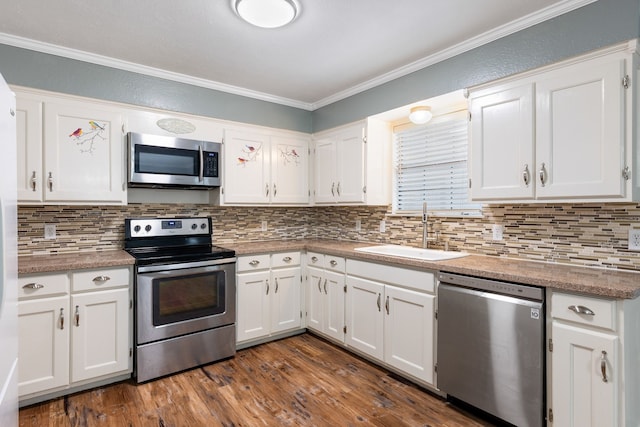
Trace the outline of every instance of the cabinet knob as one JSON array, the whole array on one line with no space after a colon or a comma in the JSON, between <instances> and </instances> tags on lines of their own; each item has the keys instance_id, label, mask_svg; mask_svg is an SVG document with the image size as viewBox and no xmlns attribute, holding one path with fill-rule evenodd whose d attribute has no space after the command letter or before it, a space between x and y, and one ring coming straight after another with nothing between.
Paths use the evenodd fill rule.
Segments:
<instances>
[{"instance_id":1,"label":"cabinet knob","mask_svg":"<svg viewBox=\"0 0 640 427\"><path fill-rule=\"evenodd\" d=\"M530 172L527 164L526 163L523 172L523 179L525 186L528 186L530 182Z\"/></svg>"},{"instance_id":2,"label":"cabinet knob","mask_svg":"<svg viewBox=\"0 0 640 427\"><path fill-rule=\"evenodd\" d=\"M248 263L250 264L248 265L255 266L259 265L260 261L256 260L253 260Z\"/></svg>"},{"instance_id":3,"label":"cabinet knob","mask_svg":"<svg viewBox=\"0 0 640 427\"><path fill-rule=\"evenodd\" d=\"M316 256L312 256L311 259L312 262L315 263L319 260L318 259Z\"/></svg>"},{"instance_id":4,"label":"cabinet knob","mask_svg":"<svg viewBox=\"0 0 640 427\"><path fill-rule=\"evenodd\" d=\"M542 163L541 167L539 171L539 176L540 182L542 187L544 187L547 181L547 173L545 163Z\"/></svg>"},{"instance_id":5,"label":"cabinet knob","mask_svg":"<svg viewBox=\"0 0 640 427\"><path fill-rule=\"evenodd\" d=\"M289 262L293 261L292 260L292 258L288 256L287 256L283 258L283 261L288 263Z\"/></svg>"},{"instance_id":6,"label":"cabinet knob","mask_svg":"<svg viewBox=\"0 0 640 427\"><path fill-rule=\"evenodd\" d=\"M337 261L333 260L331 260L330 263L330 265L334 267L338 264Z\"/></svg>"},{"instance_id":7,"label":"cabinet knob","mask_svg":"<svg viewBox=\"0 0 640 427\"><path fill-rule=\"evenodd\" d=\"M28 283L23 286L23 289L34 289L32 290L40 289L44 287L45 286L39 283Z\"/></svg>"}]
</instances>

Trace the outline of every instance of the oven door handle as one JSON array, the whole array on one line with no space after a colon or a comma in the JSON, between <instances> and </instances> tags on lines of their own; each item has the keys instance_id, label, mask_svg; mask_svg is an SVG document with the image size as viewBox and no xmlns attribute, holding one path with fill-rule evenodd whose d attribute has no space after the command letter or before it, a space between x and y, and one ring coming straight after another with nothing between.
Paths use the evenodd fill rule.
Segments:
<instances>
[{"instance_id":1,"label":"oven door handle","mask_svg":"<svg viewBox=\"0 0 640 427\"><path fill-rule=\"evenodd\" d=\"M165 271L197 268L202 267L217 266L225 264L235 264L237 258L233 257L234 258L226 258L218 260L199 261L193 262L180 263L172 264L163 264L143 266L138 266L137 271L139 273L144 273Z\"/></svg>"},{"instance_id":2,"label":"oven door handle","mask_svg":"<svg viewBox=\"0 0 640 427\"><path fill-rule=\"evenodd\" d=\"M138 273L138 277L144 277L153 279L158 278L168 278L183 277L187 275L191 275L219 271L224 271L220 266L212 265L214 266L206 266L186 269L174 270L149 271L141 273L141 272Z\"/></svg>"}]
</instances>

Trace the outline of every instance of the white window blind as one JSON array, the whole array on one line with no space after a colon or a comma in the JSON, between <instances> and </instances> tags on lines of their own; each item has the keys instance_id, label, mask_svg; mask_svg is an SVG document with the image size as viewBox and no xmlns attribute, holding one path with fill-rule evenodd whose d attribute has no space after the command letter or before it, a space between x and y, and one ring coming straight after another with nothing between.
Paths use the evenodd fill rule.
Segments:
<instances>
[{"instance_id":1,"label":"white window blind","mask_svg":"<svg viewBox=\"0 0 640 427\"><path fill-rule=\"evenodd\" d=\"M427 202L428 210L459 215L480 215L481 205L469 203L468 194L467 147L467 114L455 113L440 118L425 125L398 128L395 132L394 155L395 170L393 208L394 213L422 212L423 202Z\"/></svg>"}]
</instances>

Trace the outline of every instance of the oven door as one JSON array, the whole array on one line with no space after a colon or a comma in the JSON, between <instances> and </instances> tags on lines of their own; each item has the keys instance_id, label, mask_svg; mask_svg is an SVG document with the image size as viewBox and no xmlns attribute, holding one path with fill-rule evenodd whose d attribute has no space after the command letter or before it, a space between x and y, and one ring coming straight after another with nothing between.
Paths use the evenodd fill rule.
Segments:
<instances>
[{"instance_id":1,"label":"oven door","mask_svg":"<svg viewBox=\"0 0 640 427\"><path fill-rule=\"evenodd\" d=\"M142 344L201 331L235 323L236 307L235 262L223 264L175 269L176 265L171 265L171 270L139 272L136 278L136 332L137 344Z\"/></svg>"}]
</instances>

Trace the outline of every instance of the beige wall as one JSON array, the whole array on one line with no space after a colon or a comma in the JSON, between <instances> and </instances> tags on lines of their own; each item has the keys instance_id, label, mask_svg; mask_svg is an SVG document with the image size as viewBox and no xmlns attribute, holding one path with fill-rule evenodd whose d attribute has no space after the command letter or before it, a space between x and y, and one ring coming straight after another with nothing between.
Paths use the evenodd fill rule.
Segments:
<instances>
[{"instance_id":1,"label":"beige wall","mask_svg":"<svg viewBox=\"0 0 640 427\"><path fill-rule=\"evenodd\" d=\"M197 205L132 204L122 207L24 206L18 209L19 240L18 245L19 255L118 249L123 247L124 219L129 217L182 215L187 216L211 215L214 226L213 239L219 244L234 241L250 241L270 239L323 238L420 245L422 237L422 225L418 217L391 216L389 207L246 208L232 207L212 207ZM612 268L640 270L640 252L631 252L626 249L629 224L640 224L640 204L586 204L568 205L552 204L547 205L523 205L485 206L482 218L448 218L430 217L428 227L430 237L438 236L439 242L429 244L433 247L442 248L447 241L450 248L480 254ZM44 223L56 223L58 236L57 240L44 240L43 235ZM492 224L504 225L504 240L492 241ZM380 220L386 220L386 233L379 233ZM355 232L355 222L361 220L361 232ZM267 232L261 232L261 223L267 221Z\"/></svg>"}]
</instances>

